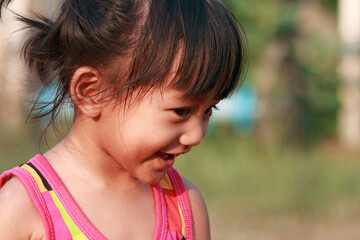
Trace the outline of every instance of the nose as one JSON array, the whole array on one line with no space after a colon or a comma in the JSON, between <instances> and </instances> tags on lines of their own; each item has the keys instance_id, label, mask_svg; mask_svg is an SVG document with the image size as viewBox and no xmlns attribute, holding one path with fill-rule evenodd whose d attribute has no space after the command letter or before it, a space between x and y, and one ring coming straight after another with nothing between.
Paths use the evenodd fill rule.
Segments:
<instances>
[{"instance_id":1,"label":"nose","mask_svg":"<svg viewBox=\"0 0 360 240\"><path fill-rule=\"evenodd\" d=\"M194 121L189 122L186 127L182 134L180 135L179 140L180 144L185 145L183 146L188 146L192 147L197 145L200 144L204 137L205 137L208 125L208 121L200 120L202 119L194 119Z\"/></svg>"}]
</instances>

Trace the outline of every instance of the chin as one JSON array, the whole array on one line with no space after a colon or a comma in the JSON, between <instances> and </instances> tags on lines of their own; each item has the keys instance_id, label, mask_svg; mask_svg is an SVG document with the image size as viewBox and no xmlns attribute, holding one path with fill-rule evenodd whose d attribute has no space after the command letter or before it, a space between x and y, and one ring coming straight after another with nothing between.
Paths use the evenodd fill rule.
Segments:
<instances>
[{"instance_id":1,"label":"chin","mask_svg":"<svg viewBox=\"0 0 360 240\"><path fill-rule=\"evenodd\" d=\"M160 182L163 178L167 172L167 170L163 171L161 171L157 172L151 176L150 176L147 178L139 178L139 180L145 184L152 185L154 185Z\"/></svg>"}]
</instances>

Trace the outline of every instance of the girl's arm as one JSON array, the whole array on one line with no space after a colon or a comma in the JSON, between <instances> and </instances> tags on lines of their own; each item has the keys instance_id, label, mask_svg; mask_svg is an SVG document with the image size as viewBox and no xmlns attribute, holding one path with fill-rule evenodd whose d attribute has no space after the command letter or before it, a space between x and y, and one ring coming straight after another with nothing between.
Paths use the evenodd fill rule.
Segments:
<instances>
[{"instance_id":1,"label":"girl's arm","mask_svg":"<svg viewBox=\"0 0 360 240\"><path fill-rule=\"evenodd\" d=\"M23 240L32 239L45 239L42 221L26 190L20 181L15 177L14 177L6 183L0 190L0 233L1 239Z\"/></svg>"},{"instance_id":2,"label":"girl's arm","mask_svg":"<svg viewBox=\"0 0 360 240\"><path fill-rule=\"evenodd\" d=\"M193 219L193 223L194 239L197 240L209 240L210 238L210 227L208 214L207 210L206 205L200 192L196 189L194 185L188 181L186 179L182 178L188 194L190 202Z\"/></svg>"}]
</instances>

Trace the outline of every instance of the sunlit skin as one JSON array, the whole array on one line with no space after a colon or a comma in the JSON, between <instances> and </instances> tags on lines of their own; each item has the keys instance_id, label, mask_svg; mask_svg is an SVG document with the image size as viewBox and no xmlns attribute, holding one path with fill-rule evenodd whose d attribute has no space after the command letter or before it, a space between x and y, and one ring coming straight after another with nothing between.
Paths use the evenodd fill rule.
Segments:
<instances>
[{"instance_id":1,"label":"sunlit skin","mask_svg":"<svg viewBox=\"0 0 360 240\"><path fill-rule=\"evenodd\" d=\"M183 97L184 92L171 89L167 90L162 93L159 89L155 89L135 103L131 103L131 106L125 113L123 104L114 102L105 107L94 131L93 141L94 147L98 149L104 153L103 158L115 163L110 165L117 165L117 170L122 174L133 177L147 184L155 184L161 180L169 167L173 165L176 156L186 153L194 146L198 145L202 140L206 133L209 120L212 112L212 107L217 103L210 97L205 97L197 99L187 99Z\"/></svg>"},{"instance_id":2,"label":"sunlit skin","mask_svg":"<svg viewBox=\"0 0 360 240\"><path fill-rule=\"evenodd\" d=\"M83 191L84 186L73 184L80 179L93 186L100 186L101 194L117 192L120 194L112 199L107 199L109 208L106 217L113 215L115 202L132 202L123 209L118 208L117 213L128 215L126 220L142 218L136 228L142 225L148 235L140 235L139 239L145 236L150 239L156 226L149 223L149 219L154 219L154 206L150 184L158 183L162 179L166 172L174 163L176 156L189 152L191 148L199 144L205 136L213 107L219 102L213 99L212 92L200 98L184 98L185 91L179 91L169 87L164 89L157 88L153 89L140 99L133 99L125 106L121 101L103 102L99 101L99 106L90 101L81 102L81 96L74 95L75 102L79 102L76 119L68 137L45 155L63 179L70 192L74 192L76 201L82 204L82 208L93 223L109 235L113 233L113 228L122 229L114 232L114 236L122 235L134 226L121 227L109 224L105 226L97 219L103 219L96 210L89 203L88 196L95 194ZM105 203L100 194L98 201L93 197L92 202ZM95 72L93 76L86 75L86 79L95 77ZM86 90L79 93L86 94ZM135 235L130 239L137 239ZM85 86L89 89L89 83ZM72 171L68 168L77 170ZM105 191L102 186L106 187Z\"/></svg>"},{"instance_id":3,"label":"sunlit skin","mask_svg":"<svg viewBox=\"0 0 360 240\"><path fill-rule=\"evenodd\" d=\"M97 165L95 169L103 169L107 176L114 174L114 177L122 176L127 177L129 181L138 180L143 183L154 184L160 181L169 167L173 165L176 156L189 152L192 147L198 145L202 140L206 133L213 106L218 102L210 96L195 99L183 98L184 92L172 89L167 90L162 92L159 88L154 90L138 100L134 100L129 108L121 103L114 101L105 105L101 111L100 117L96 120L92 119L80 114L73 126L69 136L59 145L69 145L71 151L71 146L86 157L88 163L92 156L97 156L93 163Z\"/></svg>"},{"instance_id":4,"label":"sunlit skin","mask_svg":"<svg viewBox=\"0 0 360 240\"><path fill-rule=\"evenodd\" d=\"M76 106L75 119L68 136L44 155L60 177L79 206L93 224L98 229L109 239L117 239L121 237L127 239L152 239L155 228L155 205L151 185L158 183L173 164L177 156L188 152L202 141L205 136L212 110L218 101L213 98L215 94L211 92L199 98L190 98L184 97L186 91L180 91L169 86L161 88L154 88L138 99L131 99L126 105L117 99L108 102L103 100L101 94L93 94L101 91L102 82L101 75L96 70L89 67L81 67L75 73L72 80L71 92L73 100ZM22 215L33 221L32 225L24 228L25 235L38 239L44 238L45 234L42 222L25 190L15 192L16 189L22 188L21 183L14 179L4 186L2 192L9 190L12 197L23 199L24 206ZM210 239L208 218L205 204L200 194L193 185L184 179L190 200L193 217L195 239ZM100 211L94 206L102 206ZM9 188L5 187L11 184Z\"/></svg>"}]
</instances>

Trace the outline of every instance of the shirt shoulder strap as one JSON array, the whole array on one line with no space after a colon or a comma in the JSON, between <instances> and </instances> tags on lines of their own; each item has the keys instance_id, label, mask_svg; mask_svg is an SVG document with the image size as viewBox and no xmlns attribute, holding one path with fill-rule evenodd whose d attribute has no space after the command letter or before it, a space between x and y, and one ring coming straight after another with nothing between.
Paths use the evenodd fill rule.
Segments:
<instances>
[{"instance_id":1,"label":"shirt shoulder strap","mask_svg":"<svg viewBox=\"0 0 360 240\"><path fill-rule=\"evenodd\" d=\"M193 239L193 228L191 211L189 198L182 178L179 174L174 168L170 168L167 173L167 174L164 178L160 183L164 193L167 204L168 212L168 218L172 217L176 219L178 215L180 220L176 221L178 226L181 226L181 233L184 239L190 240ZM174 220L169 219L169 223ZM171 224L168 225L171 227Z\"/></svg>"},{"instance_id":2,"label":"shirt shoulder strap","mask_svg":"<svg viewBox=\"0 0 360 240\"><path fill-rule=\"evenodd\" d=\"M54 230L50 214L47 207L46 202L41 193L41 187L37 183L37 179L32 176L31 171L33 171L29 165L23 165L22 166L13 168L13 169L3 172L0 176L0 188L5 185L7 181L8 181L13 177L17 177L21 182L24 186L36 208L41 218L45 228L46 235L46 239L51 239L49 240L55 239Z\"/></svg>"}]
</instances>

